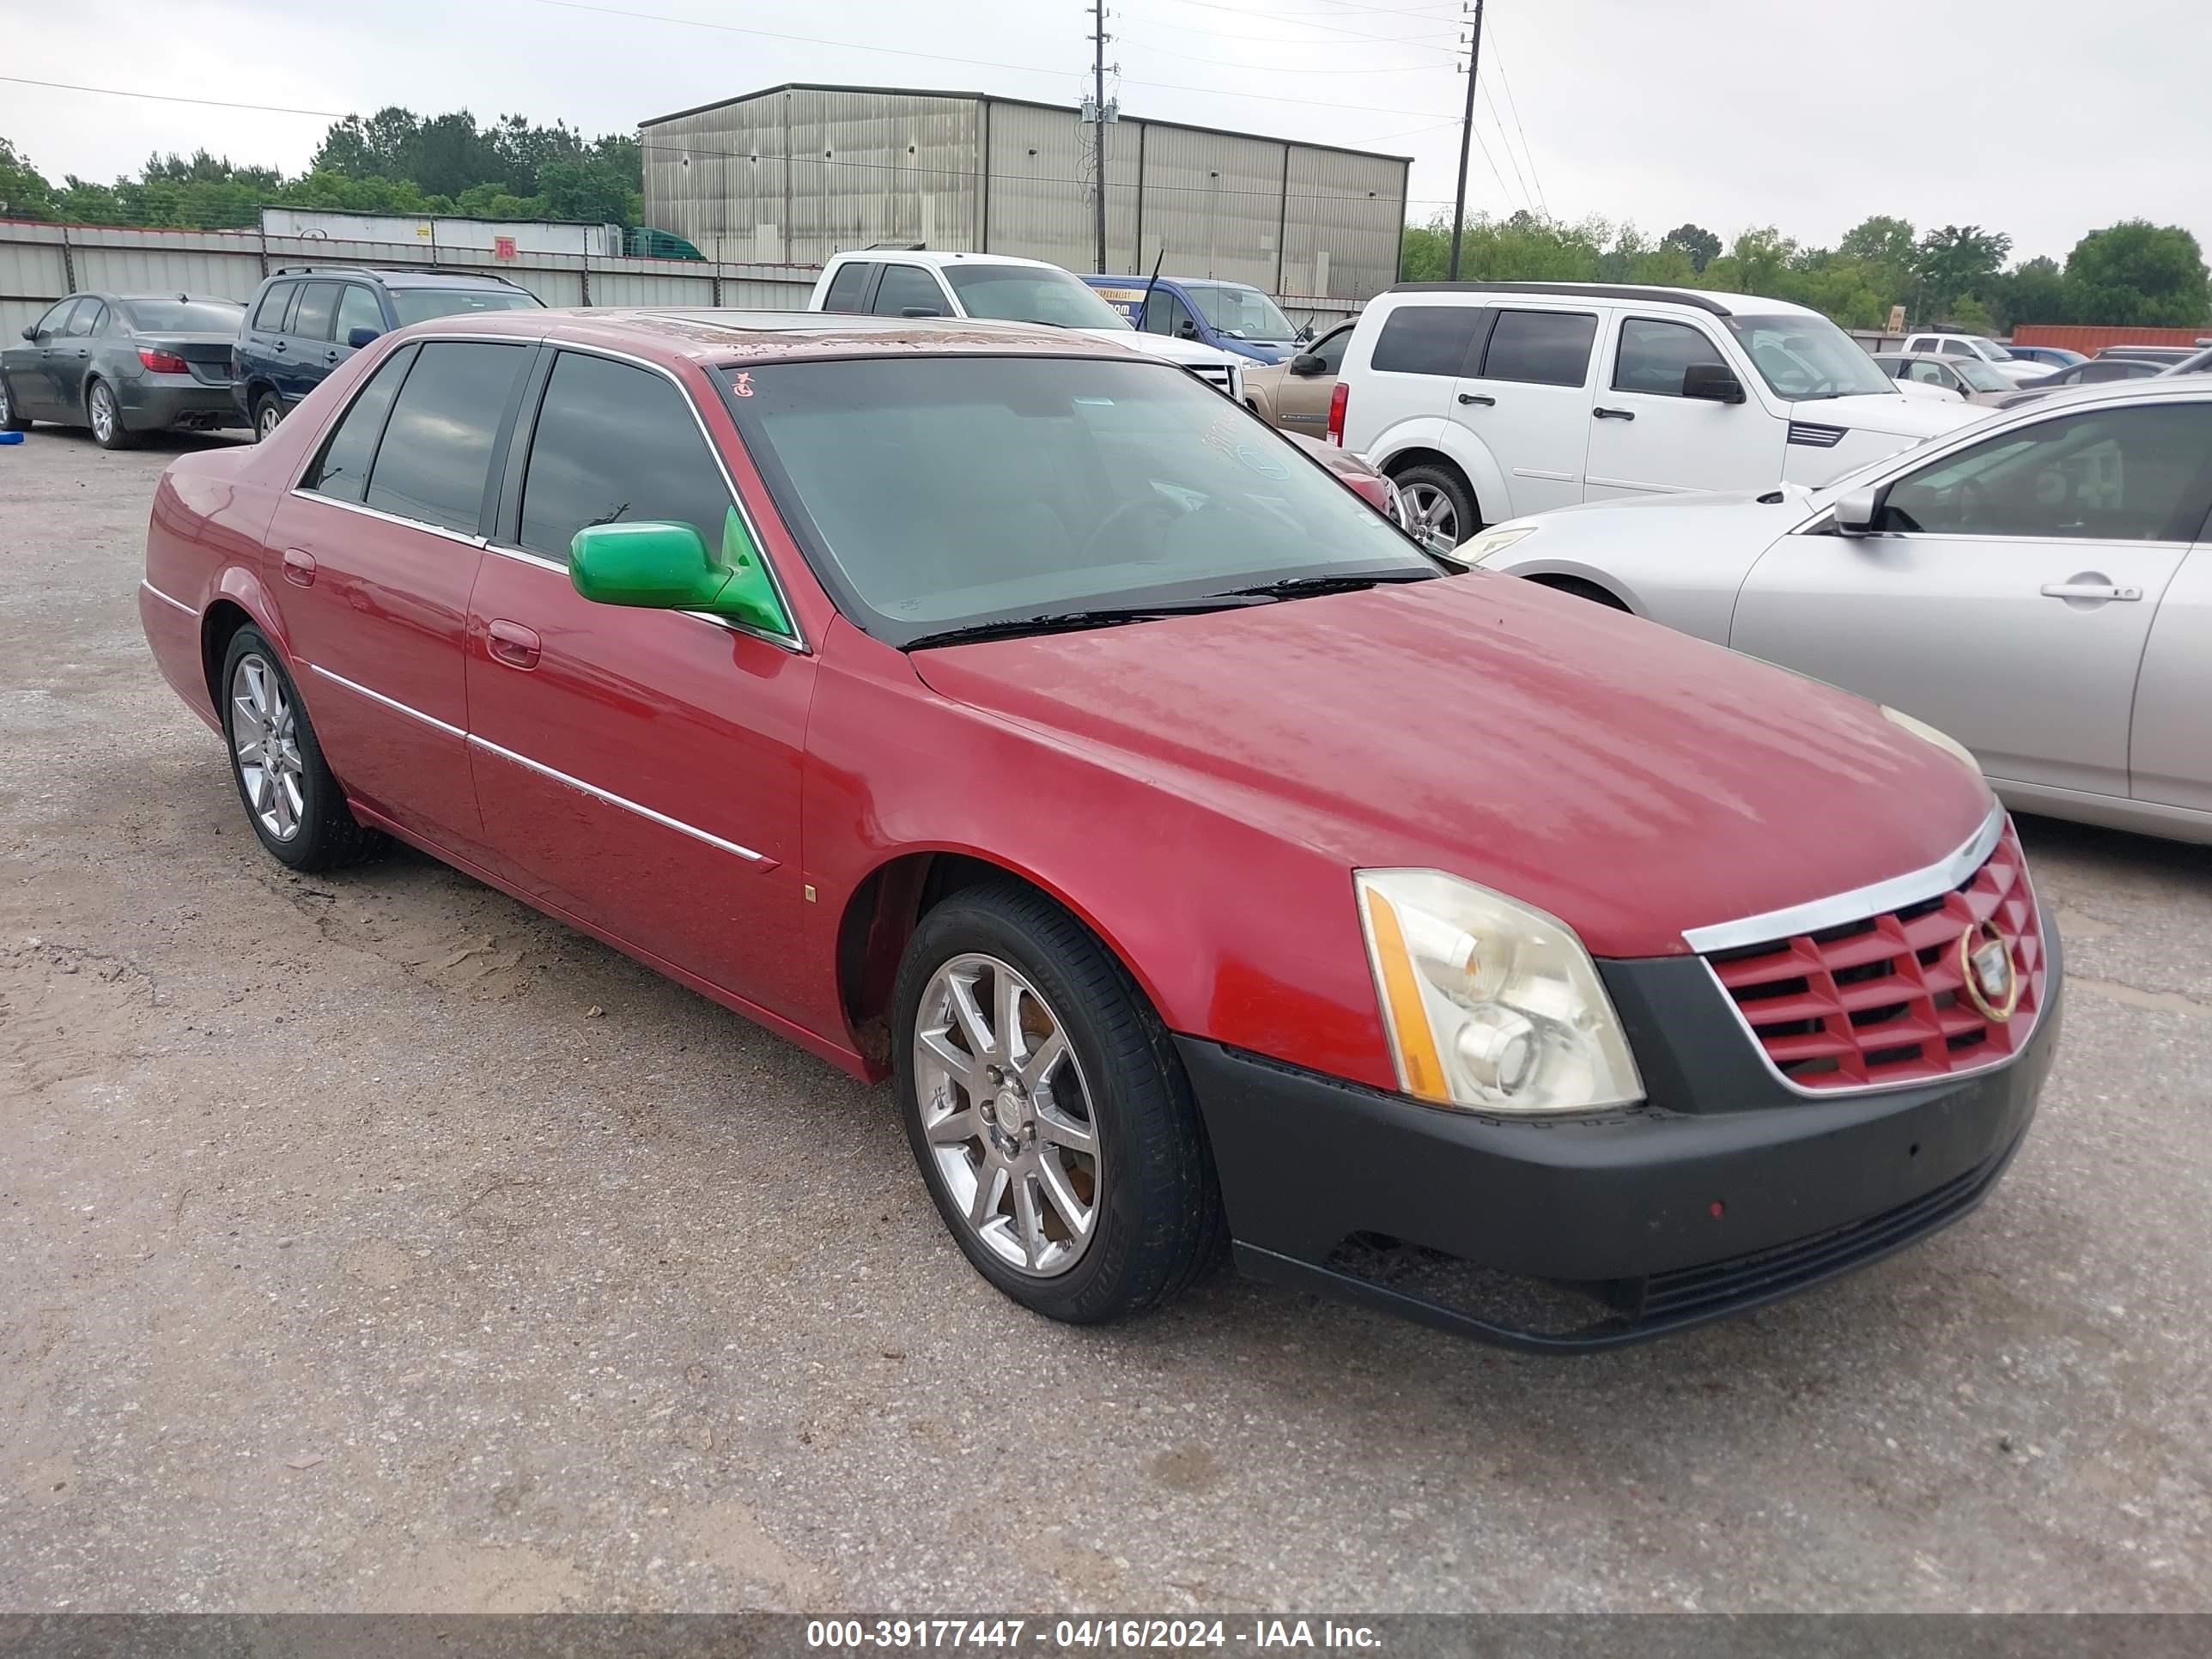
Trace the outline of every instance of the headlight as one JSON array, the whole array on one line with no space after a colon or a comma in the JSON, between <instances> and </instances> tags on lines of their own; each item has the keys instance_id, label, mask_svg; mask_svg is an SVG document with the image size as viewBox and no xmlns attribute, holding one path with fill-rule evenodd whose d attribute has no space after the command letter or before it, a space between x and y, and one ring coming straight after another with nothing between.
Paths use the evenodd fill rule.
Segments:
<instances>
[{"instance_id":1,"label":"headlight","mask_svg":"<svg viewBox=\"0 0 2212 1659\"><path fill-rule=\"evenodd\" d=\"M1884 705L1881 711L1888 720L1900 728L1942 749L1956 758L1978 775L1983 772L1979 763L1967 748L1943 732L1895 708Z\"/></svg>"},{"instance_id":2,"label":"headlight","mask_svg":"<svg viewBox=\"0 0 2212 1659\"><path fill-rule=\"evenodd\" d=\"M1572 931L1557 920L1470 883L1432 869L1356 871L1354 879L1369 953L1401 1089L1431 1103L1498 1114L1579 1112L1631 1103L1644 1095L1629 1046L1589 955Z\"/></svg>"},{"instance_id":3,"label":"headlight","mask_svg":"<svg viewBox=\"0 0 2212 1659\"><path fill-rule=\"evenodd\" d=\"M1455 554L1462 562L1471 564L1481 562L1487 556L1512 546L1540 527L1534 524L1492 529L1478 535L1462 544Z\"/></svg>"}]
</instances>

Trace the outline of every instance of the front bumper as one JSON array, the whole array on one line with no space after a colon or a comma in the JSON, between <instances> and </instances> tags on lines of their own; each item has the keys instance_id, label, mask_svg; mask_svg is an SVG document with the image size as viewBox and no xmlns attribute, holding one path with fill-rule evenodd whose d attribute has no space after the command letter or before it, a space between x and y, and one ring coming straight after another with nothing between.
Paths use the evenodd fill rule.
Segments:
<instances>
[{"instance_id":1,"label":"front bumper","mask_svg":"<svg viewBox=\"0 0 2212 1659\"><path fill-rule=\"evenodd\" d=\"M1210 1138L1239 1267L1255 1276L1365 1303L1508 1347L1556 1351L1616 1346L1757 1306L1882 1257L1961 1217L1989 1192L2026 1134L2059 1033L2062 969L2046 918L2050 994L2033 1035L2014 1060L1983 1073L1894 1091L1810 1098L1791 1093L1768 1072L1698 958L1600 964L1636 1045L1650 1098L1640 1108L1599 1117L1504 1120L1440 1109L1196 1039L1177 1039Z\"/></svg>"}]
</instances>

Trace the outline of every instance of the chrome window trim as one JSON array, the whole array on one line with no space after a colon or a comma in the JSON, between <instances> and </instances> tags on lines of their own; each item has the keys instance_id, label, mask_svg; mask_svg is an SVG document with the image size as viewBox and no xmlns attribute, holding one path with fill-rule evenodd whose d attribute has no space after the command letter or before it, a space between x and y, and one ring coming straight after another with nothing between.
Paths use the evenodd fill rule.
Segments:
<instances>
[{"instance_id":1,"label":"chrome window trim","mask_svg":"<svg viewBox=\"0 0 2212 1659\"><path fill-rule=\"evenodd\" d=\"M1702 954L1768 943L1877 915L1948 892L1966 880L1993 852L2002 835L2007 816L2002 803L1993 803L1981 826L1954 852L1930 866L1827 897L1739 919L1684 930L1681 936L1690 951Z\"/></svg>"},{"instance_id":2,"label":"chrome window trim","mask_svg":"<svg viewBox=\"0 0 2212 1659\"><path fill-rule=\"evenodd\" d=\"M799 654L812 654L796 611L766 550L765 541L690 391L671 368L648 359L600 345L574 342L550 336L542 342L550 349L589 355L642 368L660 375L674 386L694 420L707 450L724 481L730 497L793 630L790 635L778 635L726 618L693 612L678 612L778 646ZM487 542L489 550L565 570L568 567L517 546L512 549ZM532 414L532 448L534 452L536 414ZM528 455L526 452L523 483L526 483Z\"/></svg>"},{"instance_id":3,"label":"chrome window trim","mask_svg":"<svg viewBox=\"0 0 2212 1659\"><path fill-rule=\"evenodd\" d=\"M196 617L200 614L195 607L168 594L154 585L149 579L142 579L141 586L142 589L165 603L189 615Z\"/></svg>"},{"instance_id":4,"label":"chrome window trim","mask_svg":"<svg viewBox=\"0 0 2212 1659\"><path fill-rule=\"evenodd\" d=\"M305 665L315 675L456 738L465 738L467 735L462 729L449 724L399 701L338 674L319 665L309 663Z\"/></svg>"},{"instance_id":5,"label":"chrome window trim","mask_svg":"<svg viewBox=\"0 0 2212 1659\"><path fill-rule=\"evenodd\" d=\"M295 485L289 494L312 502L362 514L387 523L437 536L482 551L489 546L485 538L466 535L447 527L370 507L363 504L331 497Z\"/></svg>"},{"instance_id":6,"label":"chrome window trim","mask_svg":"<svg viewBox=\"0 0 2212 1659\"><path fill-rule=\"evenodd\" d=\"M580 792L764 867L773 867L775 862L764 854L564 773L473 733L468 733L467 742Z\"/></svg>"},{"instance_id":7,"label":"chrome window trim","mask_svg":"<svg viewBox=\"0 0 2212 1659\"><path fill-rule=\"evenodd\" d=\"M541 337L480 334L457 335L451 332L409 337L380 356L376 366L366 373L347 398L344 406L319 430L305 459L295 471L289 492L320 501L335 500L303 487L301 482L307 470L313 466L332 434L358 401L385 362L398 351L412 345L438 342L471 342L511 344L534 347L544 343ZM394 521L416 525L418 521L394 517ZM295 288L306 286L304 277L294 283ZM388 338L400 331L393 330L382 337ZM295 405L301 399L294 398L288 401ZM281 328L270 331L284 332Z\"/></svg>"}]
</instances>

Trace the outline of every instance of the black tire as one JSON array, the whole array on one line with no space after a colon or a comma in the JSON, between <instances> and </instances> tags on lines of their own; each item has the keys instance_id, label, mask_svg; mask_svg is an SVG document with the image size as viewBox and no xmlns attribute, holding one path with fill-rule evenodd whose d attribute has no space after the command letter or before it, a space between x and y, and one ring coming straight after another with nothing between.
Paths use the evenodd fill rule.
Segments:
<instances>
[{"instance_id":1,"label":"black tire","mask_svg":"<svg viewBox=\"0 0 2212 1659\"><path fill-rule=\"evenodd\" d=\"M1449 501L1455 525L1450 532L1455 544L1468 541L1483 527L1479 514L1479 506L1470 488L1455 468L1433 465L1417 465L1391 475L1403 494L1411 500L1417 490L1433 490Z\"/></svg>"},{"instance_id":2,"label":"black tire","mask_svg":"<svg viewBox=\"0 0 2212 1659\"><path fill-rule=\"evenodd\" d=\"M135 448L140 441L139 434L131 431L125 423L120 404L113 391L104 380L95 379L88 385L86 398L87 424L92 429L95 442L105 449L114 451ZM105 404L106 421L101 420L101 405Z\"/></svg>"},{"instance_id":3,"label":"black tire","mask_svg":"<svg viewBox=\"0 0 2212 1659\"><path fill-rule=\"evenodd\" d=\"M279 653L255 627L240 627L228 643L217 686L217 700L234 783L250 825L265 849L290 868L303 872L329 870L363 861L385 850L386 837L355 819L324 757L307 710ZM281 688L291 710L299 763L298 785L301 800L295 829L289 836L274 834L256 809L240 758L234 721L240 714L233 690L241 662L256 657Z\"/></svg>"},{"instance_id":4,"label":"black tire","mask_svg":"<svg viewBox=\"0 0 2212 1659\"><path fill-rule=\"evenodd\" d=\"M3 376L0 378L0 430L16 432L27 432L33 425L31 418L19 413Z\"/></svg>"},{"instance_id":5,"label":"black tire","mask_svg":"<svg viewBox=\"0 0 2212 1659\"><path fill-rule=\"evenodd\" d=\"M1225 1234L1218 1188L1194 1101L1168 1031L1121 963L1073 916L1036 890L1011 882L963 889L923 915L902 958L894 993L895 1085L916 1162L945 1225L976 1270L1007 1297L1042 1316L1073 1323L1100 1323L1144 1312L1179 1294L1218 1260ZM1089 1104L1105 1169L1095 1237L1075 1265L1056 1279L1031 1278L1001 1261L978 1239L942 1178L924 1132L913 1052L924 991L940 966L968 952L998 957L1026 977L1056 1014L1089 1086Z\"/></svg>"},{"instance_id":6,"label":"black tire","mask_svg":"<svg viewBox=\"0 0 2212 1659\"><path fill-rule=\"evenodd\" d=\"M281 402L273 392L263 392L253 402L253 432L256 443L263 441L283 422L283 412Z\"/></svg>"}]
</instances>

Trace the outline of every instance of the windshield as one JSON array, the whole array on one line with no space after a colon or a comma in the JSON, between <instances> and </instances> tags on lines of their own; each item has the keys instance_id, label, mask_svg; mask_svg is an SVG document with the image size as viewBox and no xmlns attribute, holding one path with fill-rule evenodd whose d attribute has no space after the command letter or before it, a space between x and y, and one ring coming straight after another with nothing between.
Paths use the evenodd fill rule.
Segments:
<instances>
[{"instance_id":1,"label":"windshield","mask_svg":"<svg viewBox=\"0 0 2212 1659\"><path fill-rule=\"evenodd\" d=\"M2007 362L2013 361L2010 352L1986 337L1966 337L1985 360L1992 362Z\"/></svg>"},{"instance_id":2,"label":"windshield","mask_svg":"<svg viewBox=\"0 0 2212 1659\"><path fill-rule=\"evenodd\" d=\"M1037 323L1062 327L1129 331L1132 326L1127 318L1074 276L1058 268L955 263L942 269L969 317Z\"/></svg>"},{"instance_id":3,"label":"windshield","mask_svg":"<svg viewBox=\"0 0 2212 1659\"><path fill-rule=\"evenodd\" d=\"M1826 318L1807 314L1780 316L1731 316L1724 319L1762 377L1777 395L1790 400L1874 394L1896 395L1891 380L1864 349Z\"/></svg>"},{"instance_id":4,"label":"windshield","mask_svg":"<svg viewBox=\"0 0 2212 1659\"><path fill-rule=\"evenodd\" d=\"M748 366L743 397L726 369L730 407L780 508L850 620L896 647L954 627L1076 611L1182 603L1286 578L1372 571L1401 578L1437 571L1389 521L1271 428L1172 364L1100 359L935 355L921 358L822 361ZM868 488L853 488L854 455L867 457Z\"/></svg>"},{"instance_id":5,"label":"windshield","mask_svg":"<svg viewBox=\"0 0 2212 1659\"><path fill-rule=\"evenodd\" d=\"M542 301L526 291L513 289L444 289L396 288L390 290L392 305L401 326L442 316L524 308L542 308Z\"/></svg>"},{"instance_id":6,"label":"windshield","mask_svg":"<svg viewBox=\"0 0 2212 1659\"><path fill-rule=\"evenodd\" d=\"M1242 285L1184 284L1183 292L1215 331L1259 343L1287 343L1296 337L1297 330L1269 297L1255 289Z\"/></svg>"},{"instance_id":7,"label":"windshield","mask_svg":"<svg viewBox=\"0 0 2212 1659\"><path fill-rule=\"evenodd\" d=\"M237 333L245 312L242 304L218 300L132 299L122 302L134 328L145 331Z\"/></svg>"},{"instance_id":8,"label":"windshield","mask_svg":"<svg viewBox=\"0 0 2212 1659\"><path fill-rule=\"evenodd\" d=\"M1946 360L1969 387L1977 392L2010 391L2014 383L1987 364L1974 358Z\"/></svg>"}]
</instances>

